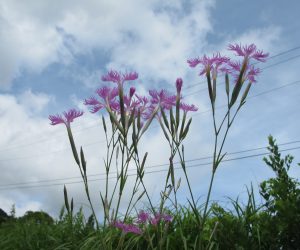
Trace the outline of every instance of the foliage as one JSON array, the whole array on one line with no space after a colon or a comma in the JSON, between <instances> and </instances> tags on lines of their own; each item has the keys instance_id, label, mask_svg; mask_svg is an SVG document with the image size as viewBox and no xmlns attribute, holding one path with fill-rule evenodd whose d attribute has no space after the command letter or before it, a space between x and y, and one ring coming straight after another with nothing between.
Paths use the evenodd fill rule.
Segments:
<instances>
[{"instance_id":1,"label":"foliage","mask_svg":"<svg viewBox=\"0 0 300 250\"><path fill-rule=\"evenodd\" d=\"M79 210L73 218L71 219L68 214L61 213L62 217L58 221L54 221L49 215L43 212L35 212L29 211L22 217L8 221L0 225L0 249L22 249L26 250L43 249L77 249L82 243L82 241L95 231L93 226L90 225L90 221L86 222L83 215L82 210Z\"/></svg>"},{"instance_id":2,"label":"foliage","mask_svg":"<svg viewBox=\"0 0 300 250\"><path fill-rule=\"evenodd\" d=\"M27 211L24 216L23 216L19 219L22 223L33 222L31 223L42 224L53 224L54 222L53 218L45 212L41 211Z\"/></svg>"},{"instance_id":3,"label":"foliage","mask_svg":"<svg viewBox=\"0 0 300 250\"><path fill-rule=\"evenodd\" d=\"M300 185L299 181L292 178L288 175L293 158L290 154L282 157L276 144L276 140L271 136L269 136L269 145L268 149L270 152L269 158L264 158L264 162L271 168L276 175L277 176L261 183L260 187L261 187L260 193L266 202L265 205L267 213L271 216L270 224L266 226L270 227L270 234L274 236L274 240L271 245L273 249L277 249L281 248L286 249L295 249L300 246L300 236L299 232L300 218Z\"/></svg>"}]
</instances>

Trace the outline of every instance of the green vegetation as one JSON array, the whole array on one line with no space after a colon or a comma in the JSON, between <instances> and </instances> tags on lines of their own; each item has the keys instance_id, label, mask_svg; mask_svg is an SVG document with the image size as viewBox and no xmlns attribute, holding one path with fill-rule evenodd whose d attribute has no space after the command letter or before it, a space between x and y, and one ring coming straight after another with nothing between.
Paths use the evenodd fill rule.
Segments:
<instances>
[{"instance_id":1,"label":"green vegetation","mask_svg":"<svg viewBox=\"0 0 300 250\"><path fill-rule=\"evenodd\" d=\"M166 211L173 216L172 222L162 220L156 224L148 223L140 224L141 235L129 232L126 233L113 225L104 227L101 225L97 230L93 215L86 219L81 210L74 214L63 206L58 220L53 220L46 212L27 212L23 217L14 218L14 207L9 217L4 211L0 209L0 249L32 250L37 249L172 249L299 249L300 243L299 227L300 223L300 185L299 181L290 177L289 172L292 163L293 157L289 155L282 157L274 139L270 135L268 149L270 153L268 158L264 158L265 163L274 171L275 177L260 183L260 193L264 201L264 203L257 205L252 186L247 189L248 199L244 205L237 199L231 201L233 209L226 209L217 203L212 203L209 207L205 225L201 234L201 238L199 242L199 231L197 219L194 212L188 207L178 206L178 210ZM137 218L128 216L125 223L133 223ZM198 214L204 214L199 210ZM204 209L202 205L200 210Z\"/></svg>"}]
</instances>

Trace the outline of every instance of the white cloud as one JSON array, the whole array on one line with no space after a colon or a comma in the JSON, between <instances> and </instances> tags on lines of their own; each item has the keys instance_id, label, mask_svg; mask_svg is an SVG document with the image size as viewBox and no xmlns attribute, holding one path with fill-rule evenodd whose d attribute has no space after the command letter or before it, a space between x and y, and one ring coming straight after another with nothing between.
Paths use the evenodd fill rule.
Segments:
<instances>
[{"instance_id":1,"label":"white cloud","mask_svg":"<svg viewBox=\"0 0 300 250\"><path fill-rule=\"evenodd\" d=\"M31 16L25 16L21 15L22 9L14 8L7 1L0 4L1 12L0 27L0 34L2 38L0 49L1 54L0 67L0 86L7 89L10 85L12 80L19 76L22 72L22 70L27 70L37 73L41 71L48 65L59 60L61 54L65 55L64 51L65 51L62 38L53 26L44 25L34 20Z\"/></svg>"},{"instance_id":2,"label":"white cloud","mask_svg":"<svg viewBox=\"0 0 300 250\"><path fill-rule=\"evenodd\" d=\"M23 106L26 110L27 112L32 113L41 112L52 100L52 103L56 99L52 96L47 95L43 93L33 93L31 89L29 89L22 93L18 98L18 100L21 106Z\"/></svg>"},{"instance_id":3,"label":"white cloud","mask_svg":"<svg viewBox=\"0 0 300 250\"><path fill-rule=\"evenodd\" d=\"M157 1L140 1L132 0L123 5L115 1L88 1L83 4L79 1L65 1L54 4L40 3L36 1L29 1L25 3L18 1L1 1L1 16L0 23L2 40L0 50L2 57L0 61L1 69L1 86L6 88L10 86L12 80L19 76L23 70L34 72L40 72L53 62L68 63L72 60L72 54L90 52L95 48L110 52L111 62L106 66L131 67L142 72L145 77L166 80L174 79L179 74L183 74L182 66L195 43L199 44L203 43L206 32L211 29L209 21L209 10L213 5L213 1L192 2L192 7L190 11L184 10L184 1L166 2L162 5Z\"/></svg>"}]
</instances>

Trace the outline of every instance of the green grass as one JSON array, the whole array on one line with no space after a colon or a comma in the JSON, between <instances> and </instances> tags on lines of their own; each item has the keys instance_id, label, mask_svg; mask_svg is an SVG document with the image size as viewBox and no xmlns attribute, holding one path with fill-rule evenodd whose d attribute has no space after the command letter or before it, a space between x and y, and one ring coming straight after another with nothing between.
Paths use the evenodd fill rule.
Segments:
<instances>
[{"instance_id":1,"label":"green grass","mask_svg":"<svg viewBox=\"0 0 300 250\"><path fill-rule=\"evenodd\" d=\"M123 234L119 229L112 227L102 228L96 230L91 220L86 220L81 210L76 213L72 218L66 213L58 220L51 222L47 220L35 220L34 215L30 218L23 218L11 219L1 224L0 229L0 249L20 249L24 250L47 249L118 249L141 249L195 249L199 244L199 237L196 219L193 212L186 207L182 207L178 214L174 214L174 219L170 224L162 223L158 226L148 225L143 235L136 235L132 233ZM201 249L267 249L276 243L277 232L270 230L274 216L270 214L266 210L253 207L252 198L253 192L249 192L249 202L243 206L236 200L232 202L234 206L234 210L227 210L223 208L217 203L213 203L210 208L210 214L202 234L201 245ZM277 249L275 245L273 249Z\"/></svg>"}]
</instances>

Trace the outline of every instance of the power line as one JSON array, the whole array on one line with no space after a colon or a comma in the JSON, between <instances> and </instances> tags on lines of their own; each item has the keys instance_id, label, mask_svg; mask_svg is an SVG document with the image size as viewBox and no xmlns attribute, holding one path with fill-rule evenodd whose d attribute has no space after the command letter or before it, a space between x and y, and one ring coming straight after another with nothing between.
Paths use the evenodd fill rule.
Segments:
<instances>
[{"instance_id":1,"label":"power line","mask_svg":"<svg viewBox=\"0 0 300 250\"><path fill-rule=\"evenodd\" d=\"M263 70L276 66L280 64L285 63L298 58L300 57L300 55L297 55L286 59L273 64L267 66L262 68L262 70Z\"/></svg>"},{"instance_id":2,"label":"power line","mask_svg":"<svg viewBox=\"0 0 300 250\"><path fill-rule=\"evenodd\" d=\"M19 145L12 145L12 146L8 148L4 148L0 149L0 153L1 152L7 151L23 147L27 147L27 146L36 144L41 143L47 141L49 141L49 138L45 138L31 143L29 145L28 143ZM290 52L300 49L300 45L296 47L292 48L282 52L276 54L268 58L271 59L272 59L276 57L281 56ZM300 55L299 55L288 59L281 62L281 61L272 65L271 65L264 68L268 68L273 67L277 65L291 60L299 57ZM78 130L73 130L73 132L74 134L79 132L84 131L91 128L97 127L97 125L93 125L91 126L85 127ZM206 81L205 81L185 87L185 89L188 89L194 86L197 86L202 83L206 83ZM189 96L206 90L206 88L186 95L184 96ZM81 127L81 125L77 125L72 125L73 128ZM62 134L63 135L56 136L56 138L62 137L66 136ZM42 132L40 135L44 135ZM55 133L57 132L52 132Z\"/></svg>"},{"instance_id":3,"label":"power line","mask_svg":"<svg viewBox=\"0 0 300 250\"><path fill-rule=\"evenodd\" d=\"M269 90L261 92L257 94L248 96L246 99L246 101L253 98L266 94L267 94L274 91L287 87L297 84L299 84L300 82L300 80L298 80L284 85L282 85L278 87L273 88ZM193 116L195 116L206 113L211 112L211 109L210 109L200 112L197 113L192 115ZM222 104L224 105L220 105L215 108L216 109L220 109L228 106L228 104Z\"/></svg>"},{"instance_id":4,"label":"power line","mask_svg":"<svg viewBox=\"0 0 300 250\"><path fill-rule=\"evenodd\" d=\"M295 47L285 51L283 51L274 55L269 57L268 59L272 59L277 57L288 53L296 50L300 49L300 46L297 46Z\"/></svg>"},{"instance_id":5,"label":"power line","mask_svg":"<svg viewBox=\"0 0 300 250\"><path fill-rule=\"evenodd\" d=\"M83 183L83 181L72 181L74 182L61 183L57 183L41 185L29 186L21 186L6 188L0 188L0 191L9 190L20 189L35 188L48 187L65 185L72 184L76 184ZM256 157L270 154L268 151L267 153L263 153L255 154L239 157L227 159L222 160L222 162L228 162L242 160L244 159ZM186 168L193 168L203 166L211 165L213 163L211 162L206 162L208 163L203 163L186 166ZM167 169L162 169L160 170L154 170L146 172L145 171L145 175L148 174L166 172L169 170ZM292 150L300 149L300 145L299 147L295 147L287 149L281 150L279 152L291 151ZM95 179L89 180L89 182L99 181L106 180L106 178L99 178ZM107 179L115 179L118 177L116 176L112 176ZM128 174L129 178L131 176L136 176L136 174L132 173L133 174ZM178 170L182 168L180 167L174 167L174 170Z\"/></svg>"},{"instance_id":6,"label":"power line","mask_svg":"<svg viewBox=\"0 0 300 250\"><path fill-rule=\"evenodd\" d=\"M38 181L22 182L17 183L7 184L0 185L0 188L3 187L21 185L26 185L40 183L48 182L61 181L75 179L81 178L81 176L75 176L77 177L58 178L54 179L42 180ZM257 148L253 148L237 151L231 152L226 154L227 156L232 155L244 153L251 152L264 149L267 149L267 147L255 147ZM210 159L213 157L211 156L202 156L204 157L200 157L187 160L184 162L191 162L205 160ZM168 163L162 163L164 164L159 164L151 165L144 168L148 169L151 169L160 167L167 166L170 164ZM293 141L277 144L279 146L289 145L293 144L300 143L300 140L297 140ZM87 177L103 176L107 175L105 174L107 173L101 173L97 174L91 174ZM180 164L180 161L177 161L173 163L175 164L173 165ZM117 174L116 170L115 172L110 172L110 174ZM132 171L134 170L130 170L128 171Z\"/></svg>"}]
</instances>

